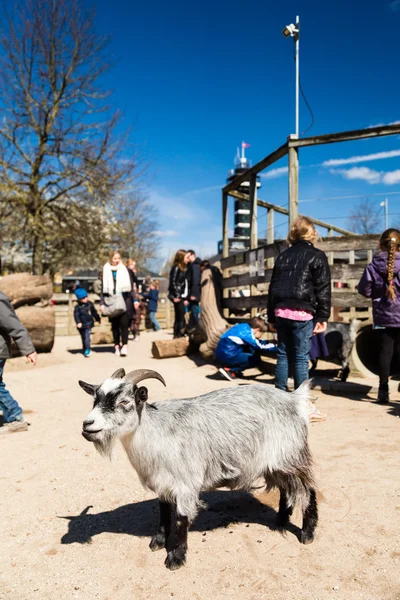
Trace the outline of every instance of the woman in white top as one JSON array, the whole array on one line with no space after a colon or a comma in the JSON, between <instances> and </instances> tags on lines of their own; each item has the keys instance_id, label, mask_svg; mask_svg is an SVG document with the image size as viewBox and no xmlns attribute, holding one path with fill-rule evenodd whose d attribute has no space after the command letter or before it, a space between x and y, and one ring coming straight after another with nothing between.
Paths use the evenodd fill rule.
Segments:
<instances>
[{"instance_id":1,"label":"woman in white top","mask_svg":"<svg viewBox=\"0 0 400 600\"><path fill-rule=\"evenodd\" d=\"M116 356L127 356L128 350L127 346L128 342L128 338L129 324L133 314L132 283L127 268L123 263L119 251L111 251L109 261L103 266L103 296L109 296L122 293L126 306L126 312L110 319L112 329L115 352Z\"/></svg>"}]
</instances>

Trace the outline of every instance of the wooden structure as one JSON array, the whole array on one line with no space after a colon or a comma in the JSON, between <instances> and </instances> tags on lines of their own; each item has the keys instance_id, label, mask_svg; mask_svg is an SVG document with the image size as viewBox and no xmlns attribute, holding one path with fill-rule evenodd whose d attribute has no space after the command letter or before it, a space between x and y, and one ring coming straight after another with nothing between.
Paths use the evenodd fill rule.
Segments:
<instances>
[{"instance_id":1,"label":"wooden structure","mask_svg":"<svg viewBox=\"0 0 400 600\"><path fill-rule=\"evenodd\" d=\"M394 135L400 135L400 124L383 126L298 139L290 135L286 143L229 183L222 190L222 228L223 248L221 265L224 276L224 317L236 316L231 314L245 309L252 316L266 306L267 291L275 258L286 246L284 241L275 241L274 232L274 212L287 215L289 227L298 216L299 149L312 146ZM368 304L354 289L357 282L367 261L371 259L373 252L377 247L376 236L357 236L352 232L309 216L314 224L327 230L328 235L319 245L327 254L332 270L334 301L333 308L349 308L352 316L360 308L365 308ZM265 201L257 197L257 174L288 155L288 178L289 200L288 209ZM250 250L229 255L229 196L250 201ZM257 210L259 206L267 208L267 245L259 247L258 237ZM249 194L244 194L238 191L243 182L249 182ZM344 287L336 287L340 282Z\"/></svg>"}]
</instances>

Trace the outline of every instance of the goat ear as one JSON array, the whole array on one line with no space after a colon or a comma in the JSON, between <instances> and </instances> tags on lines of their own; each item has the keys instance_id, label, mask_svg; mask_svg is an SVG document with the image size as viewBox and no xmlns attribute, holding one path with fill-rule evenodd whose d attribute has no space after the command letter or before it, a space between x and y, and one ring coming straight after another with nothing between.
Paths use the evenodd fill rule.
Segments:
<instances>
[{"instance_id":1,"label":"goat ear","mask_svg":"<svg viewBox=\"0 0 400 600\"><path fill-rule=\"evenodd\" d=\"M121 368L118 369L118 370L114 372L111 376L111 379L120 379L124 378L126 373L125 374L125 369Z\"/></svg>"},{"instance_id":2,"label":"goat ear","mask_svg":"<svg viewBox=\"0 0 400 600\"><path fill-rule=\"evenodd\" d=\"M141 403L143 403L147 401L148 397L148 389L144 386L140 386L135 392L135 401L137 405Z\"/></svg>"},{"instance_id":3,"label":"goat ear","mask_svg":"<svg viewBox=\"0 0 400 600\"><path fill-rule=\"evenodd\" d=\"M83 381L79 380L78 382L81 388L87 393L92 396L94 396L99 386L97 385L87 383Z\"/></svg>"}]
</instances>

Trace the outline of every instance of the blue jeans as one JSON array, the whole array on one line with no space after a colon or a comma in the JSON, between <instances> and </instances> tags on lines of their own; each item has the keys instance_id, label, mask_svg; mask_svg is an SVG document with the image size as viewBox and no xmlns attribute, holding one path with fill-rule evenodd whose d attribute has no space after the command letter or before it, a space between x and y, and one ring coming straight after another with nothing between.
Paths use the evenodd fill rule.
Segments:
<instances>
[{"instance_id":1,"label":"blue jeans","mask_svg":"<svg viewBox=\"0 0 400 600\"><path fill-rule=\"evenodd\" d=\"M289 366L293 370L295 390L308 378L309 360L314 324L313 320L305 321L298 321L277 317L276 322L276 327L278 336L277 359L277 363L275 375L277 388L283 390L287 390L287 382L289 375Z\"/></svg>"},{"instance_id":2,"label":"blue jeans","mask_svg":"<svg viewBox=\"0 0 400 600\"><path fill-rule=\"evenodd\" d=\"M83 350L90 350L91 346L91 329L90 327L84 328L83 327L78 330L81 336L83 348Z\"/></svg>"},{"instance_id":3,"label":"blue jeans","mask_svg":"<svg viewBox=\"0 0 400 600\"><path fill-rule=\"evenodd\" d=\"M261 361L261 353L254 349L249 349L246 351L241 349L238 353L233 356L226 356L224 352L217 352L216 355L217 362L223 367L227 367L233 372L240 372L246 369L256 367Z\"/></svg>"},{"instance_id":4,"label":"blue jeans","mask_svg":"<svg viewBox=\"0 0 400 600\"><path fill-rule=\"evenodd\" d=\"M22 409L19 405L14 399L6 388L3 379L3 373L6 360L0 358L0 407L3 413L2 421L6 423L10 423L14 421L23 420L22 413Z\"/></svg>"},{"instance_id":5,"label":"blue jeans","mask_svg":"<svg viewBox=\"0 0 400 600\"><path fill-rule=\"evenodd\" d=\"M200 310L199 303L196 301L190 301L189 303L190 319L192 322L192 326L198 325L199 324L199 320Z\"/></svg>"},{"instance_id":6,"label":"blue jeans","mask_svg":"<svg viewBox=\"0 0 400 600\"><path fill-rule=\"evenodd\" d=\"M152 311L149 312L149 317L155 331L157 331L161 329L161 327L156 318L156 312Z\"/></svg>"}]
</instances>

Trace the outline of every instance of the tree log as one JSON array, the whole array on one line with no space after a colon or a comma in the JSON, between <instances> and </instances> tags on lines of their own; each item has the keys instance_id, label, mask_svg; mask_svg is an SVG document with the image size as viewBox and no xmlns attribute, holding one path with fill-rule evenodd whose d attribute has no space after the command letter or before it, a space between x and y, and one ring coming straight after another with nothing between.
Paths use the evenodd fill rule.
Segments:
<instances>
[{"instance_id":1,"label":"tree log","mask_svg":"<svg viewBox=\"0 0 400 600\"><path fill-rule=\"evenodd\" d=\"M209 359L214 357L214 353L221 336L230 326L221 315L218 309L212 275L211 269L207 269L203 271L201 281L201 303L200 324L206 335L207 341L201 344L200 349L200 353L204 359Z\"/></svg>"},{"instance_id":2,"label":"tree log","mask_svg":"<svg viewBox=\"0 0 400 600\"><path fill-rule=\"evenodd\" d=\"M188 340L185 336L181 338L171 340L162 340L154 341L152 345L152 354L154 358L160 359L164 358L177 357L186 355L190 345Z\"/></svg>"},{"instance_id":3,"label":"tree log","mask_svg":"<svg viewBox=\"0 0 400 600\"><path fill-rule=\"evenodd\" d=\"M54 344L55 332L55 313L52 306L44 307L36 306L34 307L27 306L19 308L16 312L18 317L28 331L32 341L38 353L51 352ZM13 356L19 356L20 354L15 343L13 343L12 352Z\"/></svg>"},{"instance_id":4,"label":"tree log","mask_svg":"<svg viewBox=\"0 0 400 600\"><path fill-rule=\"evenodd\" d=\"M109 344L113 344L113 337L112 332L110 326L106 327L102 325L100 327L96 327L92 329L92 334L91 339L92 345Z\"/></svg>"},{"instance_id":5,"label":"tree log","mask_svg":"<svg viewBox=\"0 0 400 600\"><path fill-rule=\"evenodd\" d=\"M32 305L44 300L47 301L51 299L53 292L52 282L48 276L37 276L26 273L18 273L3 277L0 281L0 289L11 301L15 308L26 305Z\"/></svg>"}]
</instances>

